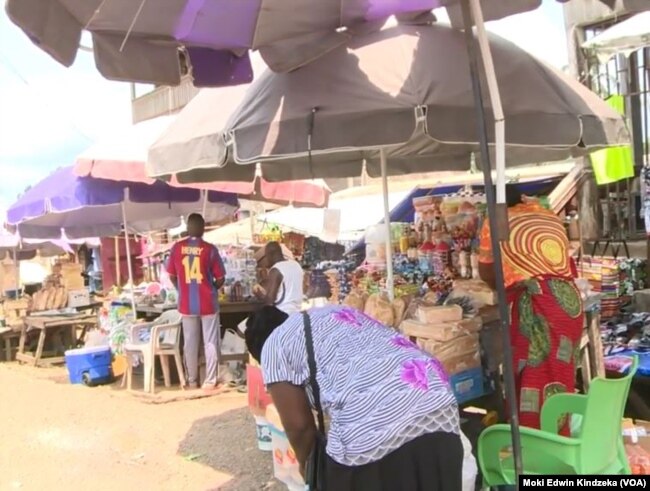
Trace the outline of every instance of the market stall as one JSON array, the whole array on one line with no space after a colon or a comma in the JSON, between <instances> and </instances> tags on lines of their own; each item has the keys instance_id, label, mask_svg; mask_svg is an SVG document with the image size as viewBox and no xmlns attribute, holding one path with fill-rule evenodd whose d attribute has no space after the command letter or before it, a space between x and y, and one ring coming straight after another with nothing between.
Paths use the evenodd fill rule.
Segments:
<instances>
[{"instance_id":1,"label":"market stall","mask_svg":"<svg viewBox=\"0 0 650 491\"><path fill-rule=\"evenodd\" d=\"M450 375L459 400L463 405L493 393L502 394L500 366L503 360L496 293L478 278L478 234L486 215L486 200L479 187L446 187L415 190L390 212L391 217L400 222L391 223L390 257L386 258L386 247L382 224L369 227L363 240L354 246L346 259L321 263L311 273L311 284L328 293L329 301L344 303L402 331L421 347L439 358ZM520 193L546 201L546 197L562 179L558 177L512 183ZM395 298L392 302L387 293L386 261L393 262ZM495 396L495 408L504 415L500 398ZM351 257L355 252L362 256L362 261Z\"/></svg>"}]
</instances>

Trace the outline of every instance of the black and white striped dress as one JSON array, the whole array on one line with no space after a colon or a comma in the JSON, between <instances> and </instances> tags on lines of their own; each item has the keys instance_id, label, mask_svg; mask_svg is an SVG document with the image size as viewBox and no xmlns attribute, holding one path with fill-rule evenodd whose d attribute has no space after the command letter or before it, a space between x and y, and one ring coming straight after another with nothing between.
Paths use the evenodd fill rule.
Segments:
<instances>
[{"instance_id":1,"label":"black and white striped dress","mask_svg":"<svg viewBox=\"0 0 650 491\"><path fill-rule=\"evenodd\" d=\"M409 340L390 328L351 308L330 305L310 310L319 383L323 408L330 418L327 453L334 461L347 466L359 466L378 461L391 452L422 435L437 432L460 434L457 402L441 364ZM313 403L308 382L309 376L302 315L297 312L271 334L264 347L261 358L265 384L285 382L304 387Z\"/></svg>"}]
</instances>

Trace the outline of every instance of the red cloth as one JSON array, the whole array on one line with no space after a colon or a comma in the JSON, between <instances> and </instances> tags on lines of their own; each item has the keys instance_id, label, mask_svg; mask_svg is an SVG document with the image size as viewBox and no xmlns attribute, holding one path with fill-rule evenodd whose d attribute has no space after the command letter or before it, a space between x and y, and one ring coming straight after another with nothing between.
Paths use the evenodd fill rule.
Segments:
<instances>
[{"instance_id":1,"label":"red cloth","mask_svg":"<svg viewBox=\"0 0 650 491\"><path fill-rule=\"evenodd\" d=\"M540 429L541 409L546 398L557 392L573 392L575 387L575 353L578 348L582 334L584 318L579 292L571 280L554 277L544 277L532 280L542 289L535 293L531 293L530 286L520 282L508 290L508 298L512 308L510 331L513 350L513 364L518 398L517 405L521 424L528 427ZM526 313L520 312L520 301L524 295L529 295L533 313L545 322L548 330L548 347L546 357L542 358L531 353L531 330L539 329L526 320ZM551 290L551 279L563 287L565 292L569 292L571 300L579 306L579 312L569 312L560 303ZM568 418L559 433L569 437ZM533 348L533 353L540 353Z\"/></svg>"},{"instance_id":2,"label":"red cloth","mask_svg":"<svg viewBox=\"0 0 650 491\"><path fill-rule=\"evenodd\" d=\"M225 271L221 257L216 247L212 244L208 243L201 239L189 237L178 242L172 247L167 267L167 271L170 276L176 276L179 299L179 312L184 315L214 315L218 310L218 292L214 282L225 277Z\"/></svg>"}]
</instances>

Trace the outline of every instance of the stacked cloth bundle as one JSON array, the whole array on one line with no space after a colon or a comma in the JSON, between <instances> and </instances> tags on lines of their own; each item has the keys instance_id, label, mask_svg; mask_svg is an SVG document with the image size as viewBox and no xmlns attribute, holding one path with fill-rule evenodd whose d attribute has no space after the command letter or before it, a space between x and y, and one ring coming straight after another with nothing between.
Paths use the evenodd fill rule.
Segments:
<instances>
[{"instance_id":1,"label":"stacked cloth bundle","mask_svg":"<svg viewBox=\"0 0 650 491\"><path fill-rule=\"evenodd\" d=\"M631 356L637 356L639 360L639 368L637 374L650 377L650 313L645 313L622 314L601 324L601 334L604 340L605 352L605 366L607 370L625 373L631 364Z\"/></svg>"},{"instance_id":2,"label":"stacked cloth bundle","mask_svg":"<svg viewBox=\"0 0 650 491\"><path fill-rule=\"evenodd\" d=\"M620 314L601 323L601 335L605 349L605 356L612 354L623 349L650 350L650 313L645 312L641 313Z\"/></svg>"},{"instance_id":3,"label":"stacked cloth bundle","mask_svg":"<svg viewBox=\"0 0 650 491\"><path fill-rule=\"evenodd\" d=\"M599 256L585 256L582 261L581 265L583 278L587 279L591 285L594 292L602 294L600 305L601 315L601 319L609 319L613 317L618 313L621 306L621 288L619 259L611 257Z\"/></svg>"}]
</instances>

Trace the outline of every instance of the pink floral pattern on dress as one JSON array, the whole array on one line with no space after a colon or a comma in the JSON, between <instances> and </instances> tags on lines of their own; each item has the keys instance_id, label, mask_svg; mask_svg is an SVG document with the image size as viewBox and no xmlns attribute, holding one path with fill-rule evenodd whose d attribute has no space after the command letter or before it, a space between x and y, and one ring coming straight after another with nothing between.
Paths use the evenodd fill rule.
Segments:
<instances>
[{"instance_id":1,"label":"pink floral pattern on dress","mask_svg":"<svg viewBox=\"0 0 650 491\"><path fill-rule=\"evenodd\" d=\"M391 343L398 347L406 349L418 349L419 351L419 347L414 343L408 339L403 336L399 335L395 336L391 338Z\"/></svg>"},{"instance_id":2,"label":"pink floral pattern on dress","mask_svg":"<svg viewBox=\"0 0 650 491\"><path fill-rule=\"evenodd\" d=\"M407 361L402 364L401 377L402 381L409 384L413 387L420 390L425 391L429 389L428 372L428 366L426 361L416 359Z\"/></svg>"},{"instance_id":3,"label":"pink floral pattern on dress","mask_svg":"<svg viewBox=\"0 0 650 491\"><path fill-rule=\"evenodd\" d=\"M350 325L357 327L362 327L362 323L358 318L356 312L351 309L340 309L332 314L332 318L337 321Z\"/></svg>"},{"instance_id":4,"label":"pink floral pattern on dress","mask_svg":"<svg viewBox=\"0 0 650 491\"><path fill-rule=\"evenodd\" d=\"M441 363L437 360L432 358L427 362L430 369L436 373L439 378L446 384L449 385L449 377Z\"/></svg>"}]
</instances>

